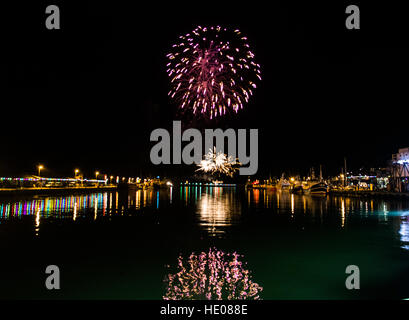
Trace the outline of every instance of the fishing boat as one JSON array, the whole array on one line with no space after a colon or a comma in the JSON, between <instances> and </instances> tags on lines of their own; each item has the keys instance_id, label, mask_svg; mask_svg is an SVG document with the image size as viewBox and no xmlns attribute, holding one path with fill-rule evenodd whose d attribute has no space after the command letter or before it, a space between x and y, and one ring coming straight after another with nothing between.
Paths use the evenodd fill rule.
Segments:
<instances>
[{"instance_id":1,"label":"fishing boat","mask_svg":"<svg viewBox=\"0 0 409 320\"><path fill-rule=\"evenodd\" d=\"M320 165L320 171L319 180L315 180L315 176L313 167L311 173L311 180L308 181L304 183L303 188L304 193L308 194L325 195L328 193L329 187L322 177L322 168Z\"/></svg>"},{"instance_id":2,"label":"fishing boat","mask_svg":"<svg viewBox=\"0 0 409 320\"><path fill-rule=\"evenodd\" d=\"M308 194L322 194L324 195L328 193L328 186L325 182L321 181L311 181L311 182L307 184L308 185L304 188L304 192Z\"/></svg>"},{"instance_id":3,"label":"fishing boat","mask_svg":"<svg viewBox=\"0 0 409 320\"><path fill-rule=\"evenodd\" d=\"M289 181L284 178L284 174L283 173L279 181L277 182L276 186L278 190L289 190L291 185Z\"/></svg>"},{"instance_id":4,"label":"fishing boat","mask_svg":"<svg viewBox=\"0 0 409 320\"><path fill-rule=\"evenodd\" d=\"M284 179L280 179L277 184L277 189L282 190L289 190L290 188L290 183L286 180Z\"/></svg>"}]
</instances>

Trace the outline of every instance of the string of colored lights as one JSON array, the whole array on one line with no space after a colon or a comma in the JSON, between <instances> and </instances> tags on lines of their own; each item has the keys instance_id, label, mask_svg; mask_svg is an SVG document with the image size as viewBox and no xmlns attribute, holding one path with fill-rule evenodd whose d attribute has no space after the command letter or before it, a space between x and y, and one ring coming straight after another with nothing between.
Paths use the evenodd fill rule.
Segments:
<instances>
[{"instance_id":1,"label":"string of colored lights","mask_svg":"<svg viewBox=\"0 0 409 320\"><path fill-rule=\"evenodd\" d=\"M41 181L47 181L52 182L50 181L59 182L81 182L100 183L104 183L108 181L108 179L104 180L90 179L68 178L49 178L41 177L35 178L31 177L27 178L11 177L0 177L0 181L34 181L32 182Z\"/></svg>"}]
</instances>

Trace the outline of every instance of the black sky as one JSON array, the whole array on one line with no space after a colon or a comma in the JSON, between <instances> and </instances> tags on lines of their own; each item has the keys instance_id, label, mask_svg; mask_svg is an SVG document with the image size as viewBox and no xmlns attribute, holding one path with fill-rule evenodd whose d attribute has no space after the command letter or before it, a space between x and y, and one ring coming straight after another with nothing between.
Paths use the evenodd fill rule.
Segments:
<instances>
[{"instance_id":1,"label":"black sky","mask_svg":"<svg viewBox=\"0 0 409 320\"><path fill-rule=\"evenodd\" d=\"M165 5L154 2L148 5L114 2L84 1L79 4L55 2L1 7L2 53L0 63L1 104L0 177L34 171L37 163L44 163L50 175L70 175L77 166L90 176L94 170L120 175L167 174L184 174L195 169L182 166L152 166L149 159L151 130L160 127L170 127L175 116L175 108L167 98L168 82L165 70L165 55L177 37L190 31L197 25L220 25L238 27L248 38L257 60L262 65L263 79L249 105L237 116L213 123L212 127L259 128L259 174L304 173L312 166L322 165L328 174L337 174L346 155L350 167L383 166L397 148L409 146L406 113L407 106L408 50L407 42L408 26L404 8L391 4L387 6L361 5L361 31L348 31L345 27L345 4L331 7L317 4L292 5L287 2L270 6L264 1L211 3L207 2L172 2ZM59 3L61 11L61 30L48 31L45 27L45 6ZM210 124L195 123L202 128Z\"/></svg>"}]
</instances>

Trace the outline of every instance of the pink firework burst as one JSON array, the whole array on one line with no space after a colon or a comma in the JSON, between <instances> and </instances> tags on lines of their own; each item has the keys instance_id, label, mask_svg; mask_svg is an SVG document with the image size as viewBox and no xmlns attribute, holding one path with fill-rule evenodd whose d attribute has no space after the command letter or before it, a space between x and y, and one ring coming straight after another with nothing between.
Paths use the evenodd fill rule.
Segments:
<instances>
[{"instance_id":1,"label":"pink firework burst","mask_svg":"<svg viewBox=\"0 0 409 320\"><path fill-rule=\"evenodd\" d=\"M260 65L256 63L254 59L255 55L251 50L246 37L238 30L230 30L219 26L205 27L199 26L190 33L180 36L178 43L172 46L172 52L168 54L167 72L171 83L171 89L168 94L178 105L180 109L190 111L196 116L202 116L211 119L215 117L222 116L231 111L237 113L249 100L257 86L256 84L261 78Z\"/></svg>"}]
</instances>

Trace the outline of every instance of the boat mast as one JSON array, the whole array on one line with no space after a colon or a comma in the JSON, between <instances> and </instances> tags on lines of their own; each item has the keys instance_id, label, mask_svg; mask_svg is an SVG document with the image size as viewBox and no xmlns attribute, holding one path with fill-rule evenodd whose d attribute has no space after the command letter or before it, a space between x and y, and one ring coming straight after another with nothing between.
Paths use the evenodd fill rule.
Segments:
<instances>
[{"instance_id":1,"label":"boat mast","mask_svg":"<svg viewBox=\"0 0 409 320\"><path fill-rule=\"evenodd\" d=\"M311 181L314 181L315 179L315 174L314 167L312 167L311 170Z\"/></svg>"},{"instance_id":2,"label":"boat mast","mask_svg":"<svg viewBox=\"0 0 409 320\"><path fill-rule=\"evenodd\" d=\"M347 164L346 157L344 157L344 183L346 187L347 184Z\"/></svg>"},{"instance_id":3,"label":"boat mast","mask_svg":"<svg viewBox=\"0 0 409 320\"><path fill-rule=\"evenodd\" d=\"M320 182L322 182L322 166L320 163Z\"/></svg>"}]
</instances>

